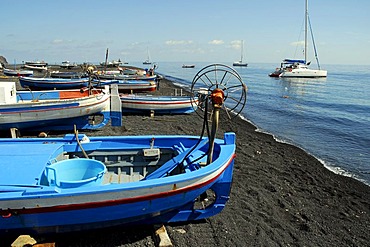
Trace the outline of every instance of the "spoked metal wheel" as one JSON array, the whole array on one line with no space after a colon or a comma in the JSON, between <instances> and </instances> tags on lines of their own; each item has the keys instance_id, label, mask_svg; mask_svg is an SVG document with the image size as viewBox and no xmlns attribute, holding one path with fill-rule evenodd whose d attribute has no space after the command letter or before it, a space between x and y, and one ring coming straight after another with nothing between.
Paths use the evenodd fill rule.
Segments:
<instances>
[{"instance_id":1,"label":"spoked metal wheel","mask_svg":"<svg viewBox=\"0 0 370 247\"><path fill-rule=\"evenodd\" d=\"M228 66L220 64L213 64L205 67L196 74L192 82L191 89L192 97L194 97L192 101L198 103L194 107L200 108L196 111L202 118L204 115L204 122L212 122L211 131L209 138L209 150L207 160L207 164L211 163L213 158L214 142L218 126L220 112L225 112L230 119L238 116L243 109L246 103L247 88L240 76L235 70Z\"/></svg>"},{"instance_id":2,"label":"spoked metal wheel","mask_svg":"<svg viewBox=\"0 0 370 247\"><path fill-rule=\"evenodd\" d=\"M209 119L212 115L214 104L212 95L216 92L222 92L222 103L218 104L226 113L230 119L239 115L244 108L246 103L247 87L243 82L236 70L228 66L220 64L211 64L200 70L194 77L191 87L191 91L194 103L193 107L201 110L195 112L202 117L207 115ZM194 100L197 96L198 101Z\"/></svg>"}]
</instances>

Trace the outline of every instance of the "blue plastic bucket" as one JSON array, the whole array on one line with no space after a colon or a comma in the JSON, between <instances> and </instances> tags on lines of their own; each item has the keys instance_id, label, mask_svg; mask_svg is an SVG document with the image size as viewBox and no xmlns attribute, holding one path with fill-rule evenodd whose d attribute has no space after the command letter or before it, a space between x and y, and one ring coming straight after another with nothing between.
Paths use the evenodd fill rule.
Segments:
<instances>
[{"instance_id":1,"label":"blue plastic bucket","mask_svg":"<svg viewBox=\"0 0 370 247\"><path fill-rule=\"evenodd\" d=\"M87 186L100 185L102 181L104 173L106 172L106 166L101 162L96 160L83 158L77 159L72 159L60 161L50 165L46 167L45 174L50 186L56 186L62 188L74 188L83 186Z\"/></svg>"}]
</instances>

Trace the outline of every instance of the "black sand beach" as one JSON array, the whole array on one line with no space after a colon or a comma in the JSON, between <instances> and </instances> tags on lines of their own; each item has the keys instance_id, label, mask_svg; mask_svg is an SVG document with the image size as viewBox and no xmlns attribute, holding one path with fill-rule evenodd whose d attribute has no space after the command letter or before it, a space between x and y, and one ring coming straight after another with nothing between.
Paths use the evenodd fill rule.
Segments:
<instances>
[{"instance_id":1,"label":"black sand beach","mask_svg":"<svg viewBox=\"0 0 370 247\"><path fill-rule=\"evenodd\" d=\"M230 199L221 213L204 221L165 225L173 246L304 246L370 246L370 187L354 179L337 175L329 171L316 159L299 148L275 141L272 136L257 132L255 127L249 123L238 118L231 121L221 114L220 128L218 132L220 138L225 131L235 131L237 136L237 153L233 178L233 183ZM155 116L151 118L147 116L131 115L123 117L123 127L105 127L95 132L83 132L89 135L114 135L189 134L200 135L202 120L196 113L191 115ZM108 229L43 238L40 242L55 242L57 246L156 246L153 226L148 226L138 227ZM173 84L165 79L160 84L159 94L171 94L174 90Z\"/></svg>"}]
</instances>

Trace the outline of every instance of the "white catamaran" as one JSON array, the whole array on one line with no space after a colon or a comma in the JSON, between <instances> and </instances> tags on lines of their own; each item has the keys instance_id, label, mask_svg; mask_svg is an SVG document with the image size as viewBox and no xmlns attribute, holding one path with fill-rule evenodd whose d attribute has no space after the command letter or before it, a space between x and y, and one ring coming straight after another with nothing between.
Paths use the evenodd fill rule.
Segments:
<instances>
[{"instance_id":1,"label":"white catamaran","mask_svg":"<svg viewBox=\"0 0 370 247\"><path fill-rule=\"evenodd\" d=\"M286 59L282 62L280 68L278 68L273 72L268 75L274 77L295 77L302 78L302 77L306 78L327 77L327 70L321 70L320 65L318 59L316 48L313 36L310 22L308 12L308 0L305 0L305 29L304 52L304 60ZM308 30L308 24L309 26L316 58L318 69L311 69L308 67L311 62L307 62Z\"/></svg>"}]
</instances>

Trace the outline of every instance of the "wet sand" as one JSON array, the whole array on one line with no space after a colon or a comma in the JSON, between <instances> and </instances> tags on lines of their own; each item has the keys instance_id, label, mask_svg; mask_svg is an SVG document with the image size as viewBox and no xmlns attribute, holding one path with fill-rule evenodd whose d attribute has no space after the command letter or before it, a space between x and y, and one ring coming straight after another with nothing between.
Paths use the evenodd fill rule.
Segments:
<instances>
[{"instance_id":1,"label":"wet sand","mask_svg":"<svg viewBox=\"0 0 370 247\"><path fill-rule=\"evenodd\" d=\"M199 222L189 222L166 225L167 232L174 246L365 246L370 246L370 187L354 179L337 175L329 171L316 159L299 148L275 141L272 136L257 132L254 126L240 118L229 120L222 114L217 137L221 137L224 131L234 131L237 136L237 148L233 178L233 184L229 200L221 214ZM202 120L196 113L188 115L170 115L164 116L124 115L122 128L107 126L98 131L84 132L88 135L109 135L200 134ZM44 242L56 242L57 246L156 246L153 226L139 226L127 228L115 228L63 235L40 239ZM159 94L173 94L174 86L168 80L161 80Z\"/></svg>"}]
</instances>

